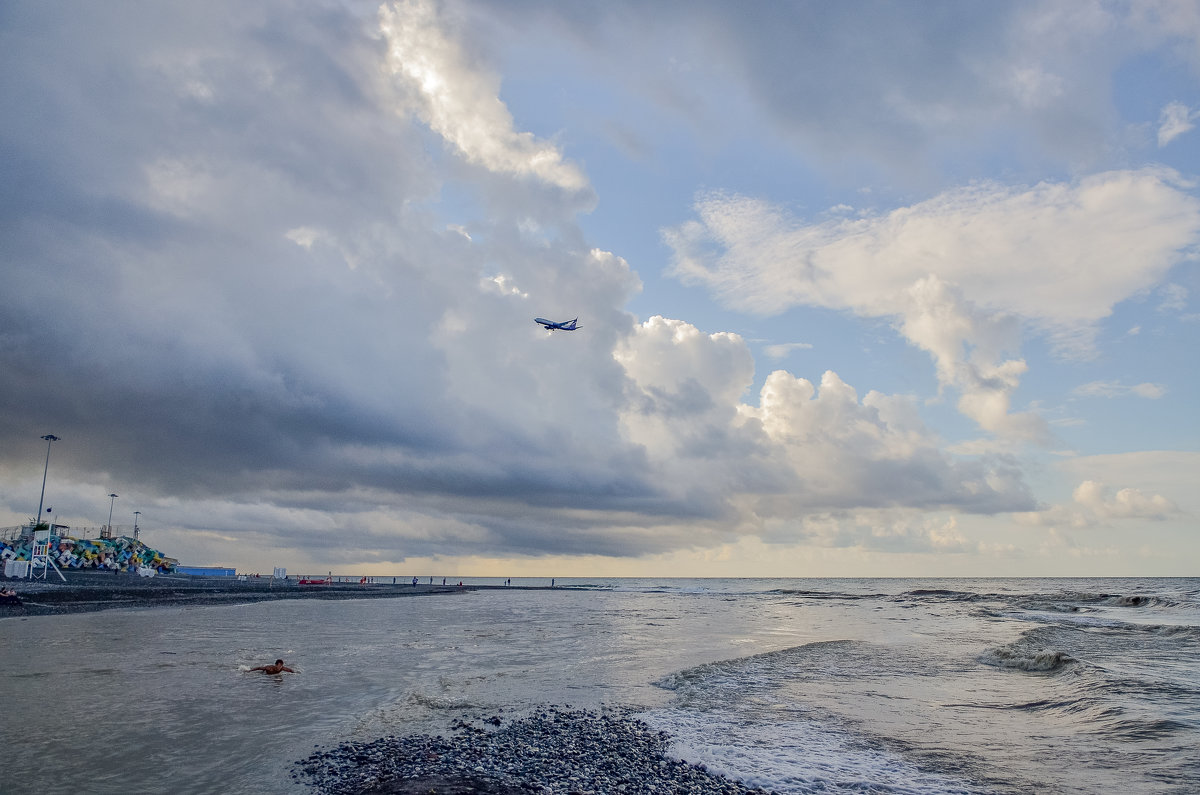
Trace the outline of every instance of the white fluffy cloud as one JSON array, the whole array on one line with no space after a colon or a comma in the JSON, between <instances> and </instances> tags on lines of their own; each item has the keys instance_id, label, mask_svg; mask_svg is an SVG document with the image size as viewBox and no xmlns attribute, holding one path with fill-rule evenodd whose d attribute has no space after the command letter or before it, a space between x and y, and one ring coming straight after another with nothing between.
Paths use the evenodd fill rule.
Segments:
<instances>
[{"instance_id":1,"label":"white fluffy cloud","mask_svg":"<svg viewBox=\"0 0 1200 795\"><path fill-rule=\"evenodd\" d=\"M1127 487L1116 490L1106 484L1087 479L1078 485L1072 495L1073 503L1049 507L1037 512L1019 513L1014 516L1018 522L1028 525L1082 529L1110 523L1119 520L1142 520L1161 521L1179 513L1179 508L1172 501L1160 494L1148 494L1137 488Z\"/></svg>"},{"instance_id":2,"label":"white fluffy cloud","mask_svg":"<svg viewBox=\"0 0 1200 795\"><path fill-rule=\"evenodd\" d=\"M473 64L461 41L449 34L444 10L432 0L403 0L380 6L380 28L388 44L388 68L404 87L413 111L469 161L498 172L535 178L574 194L591 188L580 167L565 160L553 143L537 140L532 134L515 130L510 112L499 98L499 80L495 75Z\"/></svg>"},{"instance_id":3,"label":"white fluffy cloud","mask_svg":"<svg viewBox=\"0 0 1200 795\"><path fill-rule=\"evenodd\" d=\"M1148 495L1138 489L1128 487L1115 491L1104 484L1093 481L1083 481L1073 493L1074 502L1100 520L1111 519L1162 519L1179 509L1169 500L1158 494Z\"/></svg>"},{"instance_id":4,"label":"white fluffy cloud","mask_svg":"<svg viewBox=\"0 0 1200 795\"><path fill-rule=\"evenodd\" d=\"M1046 428L1036 416L1011 411L1011 397L1027 365L1016 357L1022 324L1047 333L1063 353L1088 354L1097 322L1110 314L1116 303L1152 286L1200 240L1200 204L1173 173L1149 169L1098 174L1072 183L1044 183L1023 190L983 182L878 216L807 223L759 199L711 193L696 200L696 219L663 232L674 253L673 270L684 282L704 284L730 307L770 315L799 305L851 310L860 316L892 318L907 340L932 354L941 384L959 391L959 409L989 432L1029 439L1044 438Z\"/></svg>"},{"instance_id":5,"label":"white fluffy cloud","mask_svg":"<svg viewBox=\"0 0 1200 795\"><path fill-rule=\"evenodd\" d=\"M753 363L743 339L731 334L704 334L685 322L655 317L640 325L615 353L634 386L621 418L627 439L640 446L664 483L682 485L705 500L722 499L743 527L755 527L780 518L821 511L900 507L951 508L982 512L1019 509L1032 503L1018 469L1010 462L998 459L957 460L938 450L938 438L924 425L911 399L871 392L862 398L834 372L825 372L818 386L781 370L769 374L754 406L740 401L753 376Z\"/></svg>"}]
</instances>

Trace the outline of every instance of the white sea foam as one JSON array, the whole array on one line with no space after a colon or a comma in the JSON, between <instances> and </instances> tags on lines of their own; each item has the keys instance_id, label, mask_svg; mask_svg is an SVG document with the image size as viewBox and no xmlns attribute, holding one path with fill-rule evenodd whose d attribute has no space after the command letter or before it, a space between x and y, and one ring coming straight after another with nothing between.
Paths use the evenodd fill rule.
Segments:
<instances>
[{"instance_id":1,"label":"white sea foam","mask_svg":"<svg viewBox=\"0 0 1200 795\"><path fill-rule=\"evenodd\" d=\"M649 712L639 716L654 728L670 733L674 739L670 753L691 763L701 762L710 770L753 786L800 795L811 793L895 793L899 795L946 795L983 792L967 781L925 770L896 754L826 723L799 718L759 722L738 713L668 709Z\"/></svg>"}]
</instances>

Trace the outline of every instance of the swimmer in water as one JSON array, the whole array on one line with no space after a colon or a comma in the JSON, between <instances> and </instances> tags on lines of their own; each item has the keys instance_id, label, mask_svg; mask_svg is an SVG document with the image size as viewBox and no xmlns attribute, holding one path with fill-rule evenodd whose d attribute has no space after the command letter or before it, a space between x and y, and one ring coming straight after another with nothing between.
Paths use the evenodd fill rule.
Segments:
<instances>
[{"instance_id":1,"label":"swimmer in water","mask_svg":"<svg viewBox=\"0 0 1200 795\"><path fill-rule=\"evenodd\" d=\"M272 675L286 672L295 673L295 671L285 665L283 659L277 659L274 664L262 666L258 666L250 669L250 671L261 671L266 674Z\"/></svg>"}]
</instances>

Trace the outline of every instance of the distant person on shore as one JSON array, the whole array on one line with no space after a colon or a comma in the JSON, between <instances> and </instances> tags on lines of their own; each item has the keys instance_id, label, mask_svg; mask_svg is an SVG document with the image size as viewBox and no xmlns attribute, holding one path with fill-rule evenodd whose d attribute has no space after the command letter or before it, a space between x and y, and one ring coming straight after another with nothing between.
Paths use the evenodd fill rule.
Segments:
<instances>
[{"instance_id":1,"label":"distant person on shore","mask_svg":"<svg viewBox=\"0 0 1200 795\"><path fill-rule=\"evenodd\" d=\"M271 675L279 674L286 672L295 673L295 670L285 665L283 659L277 659L274 664L262 666L258 666L250 669L250 671L261 671L266 674Z\"/></svg>"},{"instance_id":2,"label":"distant person on shore","mask_svg":"<svg viewBox=\"0 0 1200 795\"><path fill-rule=\"evenodd\" d=\"M415 587L418 585L418 579L415 575L412 580L412 586Z\"/></svg>"}]
</instances>

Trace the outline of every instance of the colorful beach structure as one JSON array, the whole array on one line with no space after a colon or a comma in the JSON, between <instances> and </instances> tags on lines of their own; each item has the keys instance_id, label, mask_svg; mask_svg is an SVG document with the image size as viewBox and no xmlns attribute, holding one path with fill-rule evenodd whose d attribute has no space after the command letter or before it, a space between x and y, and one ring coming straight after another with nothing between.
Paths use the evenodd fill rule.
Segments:
<instances>
[{"instance_id":1,"label":"colorful beach structure","mask_svg":"<svg viewBox=\"0 0 1200 795\"><path fill-rule=\"evenodd\" d=\"M156 573L174 573L179 562L146 545L139 540L123 536L115 538L79 539L68 536L50 535L49 557L59 569L75 569L134 572L148 575ZM6 576L11 563L27 562L32 559L34 552L32 539L0 540L0 562L5 567Z\"/></svg>"}]
</instances>

